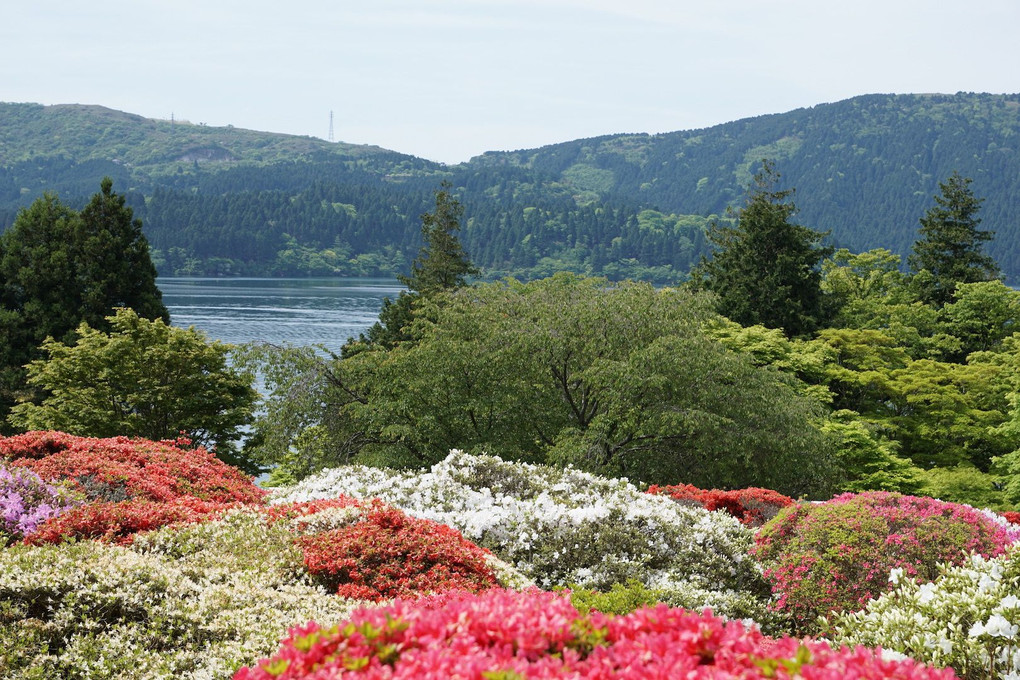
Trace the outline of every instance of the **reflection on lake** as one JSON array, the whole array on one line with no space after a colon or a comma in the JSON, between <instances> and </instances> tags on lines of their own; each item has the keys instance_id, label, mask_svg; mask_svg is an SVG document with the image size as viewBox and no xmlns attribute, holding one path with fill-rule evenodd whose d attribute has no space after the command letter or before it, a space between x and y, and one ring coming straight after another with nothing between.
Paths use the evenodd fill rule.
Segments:
<instances>
[{"instance_id":1,"label":"reflection on lake","mask_svg":"<svg viewBox=\"0 0 1020 680\"><path fill-rule=\"evenodd\" d=\"M337 353L348 337L357 336L377 321L384 297L396 298L402 288L396 281L389 279L297 279L160 277L157 281L174 326L183 327L193 326L206 332L210 339L233 343L256 341L299 345L320 344Z\"/></svg>"}]
</instances>

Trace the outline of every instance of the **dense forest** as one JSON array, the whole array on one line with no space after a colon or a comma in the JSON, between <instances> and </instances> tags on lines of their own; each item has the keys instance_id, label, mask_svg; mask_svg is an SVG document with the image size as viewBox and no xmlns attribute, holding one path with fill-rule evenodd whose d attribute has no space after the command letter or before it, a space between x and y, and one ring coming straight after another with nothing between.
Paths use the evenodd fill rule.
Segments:
<instances>
[{"instance_id":1,"label":"dense forest","mask_svg":"<svg viewBox=\"0 0 1020 680\"><path fill-rule=\"evenodd\" d=\"M109 176L142 221L157 266L162 274L261 275L392 275L403 272L421 245L418 223L440 181L448 181L466 209L462 239L472 259L489 276L511 274L532 279L561 270L664 282L681 280L707 250L706 229L742 201L754 167L763 158L773 159L785 187L797 187L798 222L828 234L830 244L857 252L881 246L904 256L917 237L918 220L943 180L955 171L973 179L984 227L998 234L988 247L1009 282L1020 276L1017 229L1020 186L1020 95L959 94L953 95L869 95L780 114L755 117L699 130L650 135L613 135L512 152L490 152L453 167L374 147L331 143L318 139L149 119L97 107L0 104L0 228L10 227L18 210L49 189L70 205L81 206L103 176Z\"/></svg>"}]
</instances>

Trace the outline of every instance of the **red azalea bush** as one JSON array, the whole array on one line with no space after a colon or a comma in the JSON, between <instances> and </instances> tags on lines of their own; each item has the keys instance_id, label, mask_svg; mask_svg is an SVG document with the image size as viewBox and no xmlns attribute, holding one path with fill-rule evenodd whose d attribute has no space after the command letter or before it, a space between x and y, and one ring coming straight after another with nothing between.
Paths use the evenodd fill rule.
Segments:
<instances>
[{"instance_id":1,"label":"red azalea bush","mask_svg":"<svg viewBox=\"0 0 1020 680\"><path fill-rule=\"evenodd\" d=\"M770 640L755 629L747 630L741 623L660 605L615 618L593 611L581 616L566 595L537 591L516 592L496 589L480 594L461 593L414 602L399 600L385 607L359 609L344 623L326 630L314 623L293 629L277 654L254 667L239 669L234 680L310 680L314 678L377 680L472 678L502 680L557 678L685 678L692 680L723 678L803 678L946 680L956 678L952 670L927 668L911 660L885 661L878 651L865 648L833 650L824 643L788 638Z\"/></svg>"},{"instance_id":2,"label":"red azalea bush","mask_svg":"<svg viewBox=\"0 0 1020 680\"><path fill-rule=\"evenodd\" d=\"M825 503L802 504L787 508L758 531L752 553L766 569L764 573L778 599L774 607L791 615L799 625L809 630L818 618L834 611L859 610L868 600L890 590L890 569L901 568L907 577L929 582L935 578L940 561L960 565L972 551L987 557L1000 555L1011 542L1006 528L972 507L930 499L878 491L843 494Z\"/></svg>"},{"instance_id":3,"label":"red azalea bush","mask_svg":"<svg viewBox=\"0 0 1020 680\"><path fill-rule=\"evenodd\" d=\"M24 538L24 543L35 545L60 542L71 539L94 539L122 544L130 544L136 533L175 524L189 524L217 518L227 510L245 506L237 503L210 502L191 497L182 497L167 501L154 501L139 499L116 502L97 502L75 507L54 518L48 520Z\"/></svg>"},{"instance_id":4,"label":"red azalea bush","mask_svg":"<svg viewBox=\"0 0 1020 680\"><path fill-rule=\"evenodd\" d=\"M1009 523L1014 524L1020 524L1020 512L1010 511L1000 513Z\"/></svg>"},{"instance_id":5,"label":"red azalea bush","mask_svg":"<svg viewBox=\"0 0 1020 680\"><path fill-rule=\"evenodd\" d=\"M333 499L319 499L310 501L294 502L260 507L258 511L272 523L282 520L294 519L317 513L331 508L347 508L351 507L360 508L365 507L365 502L349 496L342 495Z\"/></svg>"},{"instance_id":6,"label":"red azalea bush","mask_svg":"<svg viewBox=\"0 0 1020 680\"><path fill-rule=\"evenodd\" d=\"M47 481L71 480L89 499L107 501L142 499L156 501L168 501L187 496L211 502L263 503L267 492L254 485L252 479L239 470L221 461L203 448L185 449L189 442L185 439L159 442L121 437L101 439L75 436L59 432L30 432L0 440L0 458L10 461L10 465L28 468Z\"/></svg>"},{"instance_id":7,"label":"red azalea bush","mask_svg":"<svg viewBox=\"0 0 1020 680\"><path fill-rule=\"evenodd\" d=\"M305 565L311 574L342 597L377 601L397 597L411 597L448 590L465 590L474 592L498 586L496 577L486 560L486 551L470 542L454 529L430 520L414 518L395 508L376 502L365 505L362 518L351 525L298 538L297 543L303 549Z\"/></svg>"},{"instance_id":8,"label":"red azalea bush","mask_svg":"<svg viewBox=\"0 0 1020 680\"><path fill-rule=\"evenodd\" d=\"M794 503L793 499L777 492L767 489L755 487L730 491L726 491L715 489L705 490L686 484L660 486L652 484L646 492L653 494L666 495L679 502L699 505L710 511L723 510L734 516L743 524L757 527L774 517L781 509Z\"/></svg>"}]
</instances>

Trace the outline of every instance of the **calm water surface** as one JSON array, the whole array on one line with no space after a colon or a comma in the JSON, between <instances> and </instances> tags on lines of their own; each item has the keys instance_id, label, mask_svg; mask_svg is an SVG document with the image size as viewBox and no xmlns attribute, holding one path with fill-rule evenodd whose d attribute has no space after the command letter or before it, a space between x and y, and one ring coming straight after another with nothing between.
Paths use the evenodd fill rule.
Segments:
<instances>
[{"instance_id":1,"label":"calm water surface","mask_svg":"<svg viewBox=\"0 0 1020 680\"><path fill-rule=\"evenodd\" d=\"M259 341L300 345L320 344L337 353L348 337L357 336L377 321L384 297L395 298L403 288L393 279L288 279L160 277L157 281L174 326L183 327L193 326L206 332L210 339L233 343Z\"/></svg>"}]
</instances>

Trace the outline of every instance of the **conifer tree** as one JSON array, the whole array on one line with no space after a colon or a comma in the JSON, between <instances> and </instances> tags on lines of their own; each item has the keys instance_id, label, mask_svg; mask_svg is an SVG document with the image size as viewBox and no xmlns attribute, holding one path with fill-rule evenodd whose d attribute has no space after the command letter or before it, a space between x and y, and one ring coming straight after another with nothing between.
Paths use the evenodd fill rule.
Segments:
<instances>
[{"instance_id":1,"label":"conifer tree","mask_svg":"<svg viewBox=\"0 0 1020 680\"><path fill-rule=\"evenodd\" d=\"M464 208L450 193L451 185L445 180L436 191L434 210L421 215L424 244L412 265L410 276L398 275L398 280L409 288L409 292L401 292L396 300L384 299L379 321L360 336L358 342L345 345L341 354L348 356L368 346L390 349L398 343L412 340L407 328L413 320L413 305L419 298L462 287L468 276L479 274L478 270L470 261L457 235Z\"/></svg>"},{"instance_id":2,"label":"conifer tree","mask_svg":"<svg viewBox=\"0 0 1020 680\"><path fill-rule=\"evenodd\" d=\"M0 423L16 398L26 397L24 364L40 357L39 346L48 336L65 343L73 340L75 332L82 320L101 330L109 330L107 318L118 307L133 308L142 318L170 320L155 282L156 274L140 224L122 196L112 192L112 180L104 177L100 191L80 213L61 203L55 195L47 194L19 213L12 227L0 236L0 408Z\"/></svg>"},{"instance_id":3,"label":"conifer tree","mask_svg":"<svg viewBox=\"0 0 1020 680\"><path fill-rule=\"evenodd\" d=\"M771 162L764 159L761 171L756 174L745 206L737 212L735 227L716 223L707 236L714 249L711 259L704 258L693 273L694 284L718 294L718 312L743 325L759 324L772 328L782 328L790 337L810 333L824 322L825 302L821 286L820 263L832 250L818 245L826 234L789 222L797 209L790 199L794 190L776 190L779 176Z\"/></svg>"},{"instance_id":4,"label":"conifer tree","mask_svg":"<svg viewBox=\"0 0 1020 680\"><path fill-rule=\"evenodd\" d=\"M983 252L983 243L994 238L994 232L978 229L981 219L976 216L983 200L975 197L970 187L972 180L954 172L946 182L939 182L940 195L934 197L935 203L920 219L920 238L913 244L913 251L908 261L914 273L925 270L931 274L931 278L924 281L922 295L926 301L940 307L951 302L958 283L972 283L994 280L1000 277L999 267L993 258Z\"/></svg>"}]
</instances>

